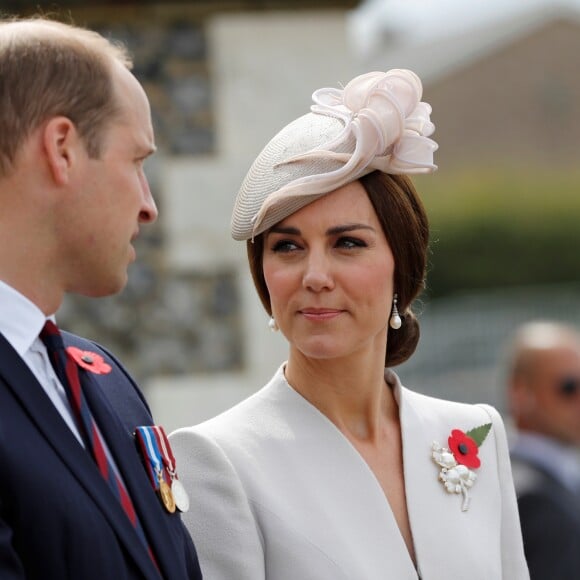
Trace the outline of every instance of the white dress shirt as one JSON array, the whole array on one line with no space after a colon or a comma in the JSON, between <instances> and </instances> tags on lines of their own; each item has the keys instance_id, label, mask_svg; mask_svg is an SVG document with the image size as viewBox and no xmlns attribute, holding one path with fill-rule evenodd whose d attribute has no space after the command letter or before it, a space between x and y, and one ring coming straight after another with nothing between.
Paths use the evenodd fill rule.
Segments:
<instances>
[{"instance_id":1,"label":"white dress shirt","mask_svg":"<svg viewBox=\"0 0 580 580\"><path fill-rule=\"evenodd\" d=\"M39 336L45 322L49 319L56 324L54 314L48 317L32 302L16 290L0 280L0 331L28 366L59 413L80 444L85 448L85 444L79 430L65 390L57 376L51 363L45 346ZM124 481L100 428L95 426L101 437L105 453L113 470L121 481Z\"/></svg>"},{"instance_id":2,"label":"white dress shirt","mask_svg":"<svg viewBox=\"0 0 580 580\"><path fill-rule=\"evenodd\" d=\"M47 319L43 312L32 302L13 288L0 280L0 331L24 361L33 373L51 401L79 442L84 446L83 441L78 429L64 388L57 377L51 363L45 346L39 337L41 331ZM54 322L54 316L47 317Z\"/></svg>"}]
</instances>

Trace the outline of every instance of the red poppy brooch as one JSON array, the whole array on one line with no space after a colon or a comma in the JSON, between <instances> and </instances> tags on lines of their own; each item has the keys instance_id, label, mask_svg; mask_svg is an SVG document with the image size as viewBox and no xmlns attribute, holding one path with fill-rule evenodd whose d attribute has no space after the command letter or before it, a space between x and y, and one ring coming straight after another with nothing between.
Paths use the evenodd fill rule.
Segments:
<instances>
[{"instance_id":1,"label":"red poppy brooch","mask_svg":"<svg viewBox=\"0 0 580 580\"><path fill-rule=\"evenodd\" d=\"M461 494L463 498L461 508L463 512L468 510L470 499L468 491L473 485L477 477L476 473L472 470L481 467L481 461L478 455L479 448L486 438L491 428L491 422L465 432L454 428L448 438L448 449L435 442L432 445L432 458L441 468L439 478L449 493Z\"/></svg>"},{"instance_id":2,"label":"red poppy brooch","mask_svg":"<svg viewBox=\"0 0 580 580\"><path fill-rule=\"evenodd\" d=\"M106 363L101 355L90 351L84 351L78 348L70 346L66 348L68 354L76 363L80 367L96 374L106 374L110 373L112 369L110 365Z\"/></svg>"}]
</instances>

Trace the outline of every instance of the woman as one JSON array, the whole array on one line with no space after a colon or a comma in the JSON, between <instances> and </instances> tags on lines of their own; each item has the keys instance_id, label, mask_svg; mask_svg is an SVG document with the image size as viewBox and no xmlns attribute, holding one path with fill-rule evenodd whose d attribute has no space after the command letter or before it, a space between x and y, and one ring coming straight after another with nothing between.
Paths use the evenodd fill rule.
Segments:
<instances>
[{"instance_id":1,"label":"woman","mask_svg":"<svg viewBox=\"0 0 580 580\"><path fill-rule=\"evenodd\" d=\"M358 76L342 90L323 89L314 93L312 110L280 131L255 160L239 192L232 218L233 238L247 241L250 266L258 293L275 329L279 328L290 344L289 357L267 385L248 399L210 421L173 433L172 444L193 504L185 520L197 545L204 575L211 580L357 580L466 578L519 580L527 577L503 423L495 410L487 405L467 405L434 399L406 390L390 367L408 360L416 346L420 332L410 304L423 288L429 226L422 205L407 174L432 172L435 144L431 139L430 106L421 102L422 85L412 71L394 70Z\"/></svg>"}]
</instances>

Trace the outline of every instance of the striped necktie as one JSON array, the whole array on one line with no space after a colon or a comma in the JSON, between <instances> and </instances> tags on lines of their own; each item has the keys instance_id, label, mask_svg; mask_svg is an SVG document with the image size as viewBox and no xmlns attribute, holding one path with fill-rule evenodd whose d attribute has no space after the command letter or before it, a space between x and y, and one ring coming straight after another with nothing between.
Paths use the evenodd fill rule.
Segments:
<instances>
[{"instance_id":1,"label":"striped necktie","mask_svg":"<svg viewBox=\"0 0 580 580\"><path fill-rule=\"evenodd\" d=\"M53 322L47 320L40 334L40 338L45 345L55 372L65 390L78 427L87 448L91 453L102 476L106 481L113 494L117 498L134 528L147 550L153 562L157 566L154 556L148 544L145 534L125 485L118 475L105 451L104 443L81 387L77 364L66 351L59 329Z\"/></svg>"}]
</instances>

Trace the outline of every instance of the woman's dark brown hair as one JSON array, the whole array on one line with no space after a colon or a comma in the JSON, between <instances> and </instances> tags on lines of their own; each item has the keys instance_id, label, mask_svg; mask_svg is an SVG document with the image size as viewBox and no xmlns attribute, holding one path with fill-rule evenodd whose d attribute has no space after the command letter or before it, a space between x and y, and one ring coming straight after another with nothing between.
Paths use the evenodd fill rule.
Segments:
<instances>
[{"instance_id":1,"label":"woman's dark brown hair","mask_svg":"<svg viewBox=\"0 0 580 580\"><path fill-rule=\"evenodd\" d=\"M422 203L410 178L404 175L390 175L376 170L360 179L378 217L394 257L395 266L394 281L394 289L398 297L398 307L403 323L400 329L394 330L389 327L386 358L386 366L395 366L407 360L414 352L420 336L419 324L411 308L411 304L424 288L429 236L428 220ZM270 297L264 277L262 264L264 235L260 234L252 241L248 240L247 249L250 268L257 292L267 312L271 314Z\"/></svg>"}]
</instances>

